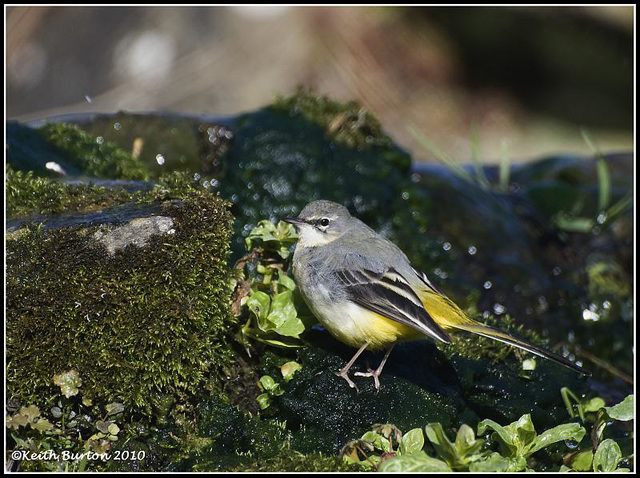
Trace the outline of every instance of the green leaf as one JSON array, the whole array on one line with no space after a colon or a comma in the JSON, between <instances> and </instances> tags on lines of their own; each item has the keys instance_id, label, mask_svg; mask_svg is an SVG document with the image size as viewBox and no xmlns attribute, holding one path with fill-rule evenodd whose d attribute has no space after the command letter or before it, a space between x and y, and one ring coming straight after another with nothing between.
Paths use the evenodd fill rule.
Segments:
<instances>
[{"instance_id":1,"label":"green leaf","mask_svg":"<svg viewBox=\"0 0 640 478\"><path fill-rule=\"evenodd\" d=\"M593 457L594 456L593 451L589 449L578 453L572 458L571 463L571 469L578 471L589 471L592 469Z\"/></svg>"},{"instance_id":2,"label":"green leaf","mask_svg":"<svg viewBox=\"0 0 640 478\"><path fill-rule=\"evenodd\" d=\"M269 407L271 403L271 399L268 393L261 393L256 399L256 400L261 410L263 410Z\"/></svg>"},{"instance_id":3,"label":"green leaf","mask_svg":"<svg viewBox=\"0 0 640 478\"><path fill-rule=\"evenodd\" d=\"M54 384L58 385L67 399L78 394L79 390L78 390L82 383L81 379L77 371L71 370L66 372L59 374L54 375L53 380Z\"/></svg>"},{"instance_id":4,"label":"green leaf","mask_svg":"<svg viewBox=\"0 0 640 478\"><path fill-rule=\"evenodd\" d=\"M50 423L47 419L41 419L36 422L37 423L32 423L31 426L32 428L37 430L41 432L51 431L54 427L54 425Z\"/></svg>"},{"instance_id":5,"label":"green leaf","mask_svg":"<svg viewBox=\"0 0 640 478\"><path fill-rule=\"evenodd\" d=\"M447 437L440 423L431 423L425 426L425 431L427 437L434 447L439 457L442 458L450 467L459 460L458 451L451 441Z\"/></svg>"},{"instance_id":6,"label":"green leaf","mask_svg":"<svg viewBox=\"0 0 640 478\"><path fill-rule=\"evenodd\" d=\"M536 437L527 452L527 456L554 443L565 440L580 443L586 434L586 430L582 426L577 423L569 423L560 425L545 431Z\"/></svg>"},{"instance_id":7,"label":"green leaf","mask_svg":"<svg viewBox=\"0 0 640 478\"><path fill-rule=\"evenodd\" d=\"M619 446L613 439L606 439L600 444L593 457L593 470L596 472L610 472L615 471L619 463L622 459L622 454Z\"/></svg>"},{"instance_id":8,"label":"green leaf","mask_svg":"<svg viewBox=\"0 0 640 478\"><path fill-rule=\"evenodd\" d=\"M294 281L290 277L285 274L281 272L279 272L278 277L278 283L287 289L291 291L293 291L294 290L296 286Z\"/></svg>"},{"instance_id":9,"label":"green leaf","mask_svg":"<svg viewBox=\"0 0 640 478\"><path fill-rule=\"evenodd\" d=\"M536 438L536 432L533 424L531 418L530 414L525 414L515 423L515 427L517 438L516 443L518 450L523 450L530 446L532 446L534 441Z\"/></svg>"},{"instance_id":10,"label":"green leaf","mask_svg":"<svg viewBox=\"0 0 640 478\"><path fill-rule=\"evenodd\" d=\"M287 291L277 294L272 301L271 311L266 319L273 324L273 330L280 335L288 337L297 337L305 330L304 323L298 317L293 301L293 295L291 291Z\"/></svg>"},{"instance_id":11,"label":"green leaf","mask_svg":"<svg viewBox=\"0 0 640 478\"><path fill-rule=\"evenodd\" d=\"M361 439L370 443L376 448L384 452L390 452L391 450L389 440L378 433L374 431L369 431L362 435Z\"/></svg>"},{"instance_id":12,"label":"green leaf","mask_svg":"<svg viewBox=\"0 0 640 478\"><path fill-rule=\"evenodd\" d=\"M290 361L281 366L281 372L284 380L287 381L291 380L296 372L302 368L302 365L294 361Z\"/></svg>"},{"instance_id":13,"label":"green leaf","mask_svg":"<svg viewBox=\"0 0 640 478\"><path fill-rule=\"evenodd\" d=\"M609 417L615 420L622 421L629 421L634 419L634 406L633 399L635 395L631 394L618 404L610 407L604 407L606 412Z\"/></svg>"},{"instance_id":14,"label":"green leaf","mask_svg":"<svg viewBox=\"0 0 640 478\"><path fill-rule=\"evenodd\" d=\"M120 430L116 423L111 423L108 427L108 433L111 435L116 435L118 434Z\"/></svg>"},{"instance_id":15,"label":"green leaf","mask_svg":"<svg viewBox=\"0 0 640 478\"><path fill-rule=\"evenodd\" d=\"M277 327L282 325L289 320L295 319L297 316L293 300L292 292L288 290L275 295L271 304L271 310L268 315L267 319Z\"/></svg>"},{"instance_id":16,"label":"green leaf","mask_svg":"<svg viewBox=\"0 0 640 478\"><path fill-rule=\"evenodd\" d=\"M304 346L303 342L297 341L293 341L289 340L285 337L279 338L274 338L270 337L268 338L256 338L260 341L264 343L278 347L285 348L299 348Z\"/></svg>"},{"instance_id":17,"label":"green leaf","mask_svg":"<svg viewBox=\"0 0 640 478\"><path fill-rule=\"evenodd\" d=\"M560 213L553 218L553 220L558 228L567 231L571 232L586 233L592 230L594 225L594 220L590 218L584 217L572 217L564 213Z\"/></svg>"},{"instance_id":18,"label":"green leaf","mask_svg":"<svg viewBox=\"0 0 640 478\"><path fill-rule=\"evenodd\" d=\"M29 422L28 418L24 414L16 413L15 415L7 417L6 421L6 425L8 428L16 430L20 427L26 426Z\"/></svg>"},{"instance_id":19,"label":"green leaf","mask_svg":"<svg viewBox=\"0 0 640 478\"><path fill-rule=\"evenodd\" d=\"M477 454L484 444L484 440L480 439L477 439L473 430L470 426L463 424L459 429L457 433L454 445L458 452L458 454L461 460L460 464L465 464L478 458Z\"/></svg>"},{"instance_id":20,"label":"green leaf","mask_svg":"<svg viewBox=\"0 0 640 478\"><path fill-rule=\"evenodd\" d=\"M601 408L605 407L605 401L600 397L595 397L588 400L583 404L583 409L585 413L591 413L599 411Z\"/></svg>"},{"instance_id":21,"label":"green leaf","mask_svg":"<svg viewBox=\"0 0 640 478\"><path fill-rule=\"evenodd\" d=\"M403 435L400 444L398 451L400 455L404 455L417 452L423 449L424 443L424 436L422 430L419 428L414 428Z\"/></svg>"},{"instance_id":22,"label":"green leaf","mask_svg":"<svg viewBox=\"0 0 640 478\"><path fill-rule=\"evenodd\" d=\"M271 376L265 375L266 376L262 376L259 380L259 384L262 389L268 392L272 392L276 390L278 388L278 384L275 381Z\"/></svg>"},{"instance_id":23,"label":"green leaf","mask_svg":"<svg viewBox=\"0 0 640 478\"><path fill-rule=\"evenodd\" d=\"M106 405L107 416L115 415L124 411L124 405L120 403L116 402L111 403Z\"/></svg>"},{"instance_id":24,"label":"green leaf","mask_svg":"<svg viewBox=\"0 0 640 478\"><path fill-rule=\"evenodd\" d=\"M285 323L275 329L278 334L288 337L297 337L304 332L305 328L304 324L299 318L295 317L295 318L287 320Z\"/></svg>"},{"instance_id":25,"label":"green leaf","mask_svg":"<svg viewBox=\"0 0 640 478\"><path fill-rule=\"evenodd\" d=\"M95 422L95 426L99 431L100 432L104 434L108 434L108 424L102 420L99 420Z\"/></svg>"},{"instance_id":26,"label":"green leaf","mask_svg":"<svg viewBox=\"0 0 640 478\"><path fill-rule=\"evenodd\" d=\"M499 453L495 452L485 459L472 463L469 467L469 472L501 472L510 471L512 464L511 460L502 457Z\"/></svg>"},{"instance_id":27,"label":"green leaf","mask_svg":"<svg viewBox=\"0 0 640 478\"><path fill-rule=\"evenodd\" d=\"M430 457L423 451L417 452L392 458L385 461L380 466L379 471L384 472L449 472L453 470L444 462L438 459Z\"/></svg>"},{"instance_id":28,"label":"green leaf","mask_svg":"<svg viewBox=\"0 0 640 478\"><path fill-rule=\"evenodd\" d=\"M40 412L38 408L34 405L30 405L29 407L21 407L19 413L25 417L29 422L33 422L37 418L40 416Z\"/></svg>"},{"instance_id":29,"label":"green leaf","mask_svg":"<svg viewBox=\"0 0 640 478\"><path fill-rule=\"evenodd\" d=\"M487 429L493 430L499 438L501 443L510 453L510 455L516 455L517 449L515 442L517 436L514 427L506 427L502 426L490 419L485 419L478 424L478 436L484 435Z\"/></svg>"},{"instance_id":30,"label":"green leaf","mask_svg":"<svg viewBox=\"0 0 640 478\"><path fill-rule=\"evenodd\" d=\"M256 316L258 328L263 332L267 332L273 329L273 324L267 320L271 299L266 293L259 291L254 291L247 300L247 305L252 313Z\"/></svg>"}]
</instances>

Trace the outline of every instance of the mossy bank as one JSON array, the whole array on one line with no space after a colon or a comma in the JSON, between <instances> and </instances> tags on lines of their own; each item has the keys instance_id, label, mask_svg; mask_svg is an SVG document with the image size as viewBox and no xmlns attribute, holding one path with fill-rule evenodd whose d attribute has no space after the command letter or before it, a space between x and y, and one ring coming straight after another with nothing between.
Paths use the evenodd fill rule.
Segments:
<instances>
[{"instance_id":1,"label":"mossy bank","mask_svg":"<svg viewBox=\"0 0 640 478\"><path fill-rule=\"evenodd\" d=\"M227 263L232 222L227 203L208 191L193 186L182 176L180 188L174 177L150 192L135 193L92 186L61 185L42 178L27 180L20 176L23 197L33 198L45 191L55 190L55 201L66 204L68 212L62 215L13 218L13 230L7 235L7 398L46 406L53 395L52 376L73 369L81 375L84 393L96 403L121 402L130 410L153 413L155 397L194 391L219 385L220 368L229 363L231 355L229 331L234 319L229 310L230 280ZM25 202L17 205L11 196L12 210L25 212ZM41 213L44 204L31 204L32 212ZM50 206L53 199L44 194L43 199Z\"/></svg>"}]
</instances>

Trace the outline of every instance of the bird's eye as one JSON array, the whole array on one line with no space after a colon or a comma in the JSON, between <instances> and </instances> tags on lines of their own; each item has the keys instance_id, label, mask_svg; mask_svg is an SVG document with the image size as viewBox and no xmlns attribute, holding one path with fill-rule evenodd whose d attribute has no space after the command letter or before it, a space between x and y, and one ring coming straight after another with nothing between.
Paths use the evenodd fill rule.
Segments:
<instances>
[{"instance_id":1,"label":"bird's eye","mask_svg":"<svg viewBox=\"0 0 640 478\"><path fill-rule=\"evenodd\" d=\"M319 222L319 225L323 227L327 227L328 226L330 221L326 218L322 218Z\"/></svg>"}]
</instances>

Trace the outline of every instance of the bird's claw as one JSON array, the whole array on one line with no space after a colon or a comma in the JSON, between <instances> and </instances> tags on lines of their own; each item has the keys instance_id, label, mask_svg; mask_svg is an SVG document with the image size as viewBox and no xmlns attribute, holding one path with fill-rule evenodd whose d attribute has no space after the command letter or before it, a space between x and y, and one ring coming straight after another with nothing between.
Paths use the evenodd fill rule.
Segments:
<instances>
[{"instance_id":1,"label":"bird's claw","mask_svg":"<svg viewBox=\"0 0 640 478\"><path fill-rule=\"evenodd\" d=\"M367 372L355 372L354 374L355 376L368 377L373 377L374 381L374 386L378 392L380 388L380 384L379 377L381 373L380 371L376 370L375 371L369 368Z\"/></svg>"},{"instance_id":2,"label":"bird's claw","mask_svg":"<svg viewBox=\"0 0 640 478\"><path fill-rule=\"evenodd\" d=\"M333 373L337 376L342 378L348 383L349 387L355 389L358 394L359 390L355 383L350 379L346 371L342 369L340 370L336 371Z\"/></svg>"}]
</instances>

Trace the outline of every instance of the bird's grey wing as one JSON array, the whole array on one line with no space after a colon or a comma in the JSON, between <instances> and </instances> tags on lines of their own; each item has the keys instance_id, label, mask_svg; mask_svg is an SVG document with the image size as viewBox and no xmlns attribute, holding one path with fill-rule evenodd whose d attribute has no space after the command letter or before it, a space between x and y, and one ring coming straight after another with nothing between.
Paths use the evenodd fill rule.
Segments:
<instances>
[{"instance_id":1,"label":"bird's grey wing","mask_svg":"<svg viewBox=\"0 0 640 478\"><path fill-rule=\"evenodd\" d=\"M335 272L335 277L341 284L346 292L349 299L363 307L390 319L413 328L423 333L446 343L450 342L449 336L434 320L428 313L406 279L392 267L381 273L365 269L352 270L348 269L340 269Z\"/></svg>"}]
</instances>

